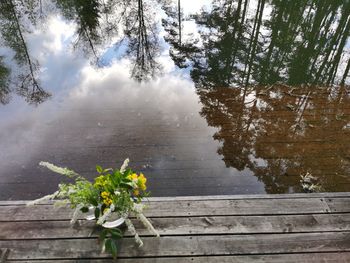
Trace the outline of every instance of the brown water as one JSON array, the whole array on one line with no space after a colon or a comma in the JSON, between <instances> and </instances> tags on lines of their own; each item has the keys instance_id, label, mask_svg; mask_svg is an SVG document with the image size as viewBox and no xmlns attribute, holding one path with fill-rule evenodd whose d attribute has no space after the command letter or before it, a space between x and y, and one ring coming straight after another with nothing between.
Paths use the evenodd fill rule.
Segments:
<instances>
[{"instance_id":1,"label":"brown water","mask_svg":"<svg viewBox=\"0 0 350 263\"><path fill-rule=\"evenodd\" d=\"M310 173L321 191L350 191L350 108L349 99L350 41L350 1L314 1L207 1L181 2L180 17L177 2L110 0L110 8L103 8L99 0L85 0L80 6L64 5L65 1L42 1L43 6L28 6L25 10L20 5L31 1L4 0L0 4L0 104L0 160L0 199L31 199L53 192L63 178L38 166L39 161L48 161L57 165L69 167L91 179L95 176L95 164L105 167L119 167L125 158L130 158L132 168L145 172L152 196L241 194L302 192L301 176Z\"/></svg>"}]
</instances>

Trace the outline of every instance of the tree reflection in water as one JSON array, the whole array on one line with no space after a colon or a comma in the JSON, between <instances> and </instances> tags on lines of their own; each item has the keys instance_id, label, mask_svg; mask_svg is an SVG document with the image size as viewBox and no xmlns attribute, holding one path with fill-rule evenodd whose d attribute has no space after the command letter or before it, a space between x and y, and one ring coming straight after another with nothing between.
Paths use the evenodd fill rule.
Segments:
<instances>
[{"instance_id":1,"label":"tree reflection in water","mask_svg":"<svg viewBox=\"0 0 350 263\"><path fill-rule=\"evenodd\" d=\"M117 49L122 45L126 45L125 55L132 61L131 77L139 81L149 80L157 75L161 69L160 65L156 60L159 54L159 32L155 17L156 11L153 0L146 1L142 0L52 0L45 3L52 8L43 8L43 1L23 0L5 0L0 2L0 21L1 45L9 48L15 52L14 59L17 64L16 72L21 72L15 76L9 76L11 71L1 58L0 65L0 81L5 85L1 85L0 96L0 101L3 105L8 102L12 91L24 97L29 103L38 104L46 100L51 95L43 89L39 81L40 66L37 60L31 56L27 41L28 33L32 32L46 22L47 17L52 13L52 9L64 16L65 20L72 21L76 24L76 34L73 44L74 49L83 50L86 55L93 57L94 64L98 65L101 57L108 47L113 46Z\"/></svg>"},{"instance_id":2,"label":"tree reflection in water","mask_svg":"<svg viewBox=\"0 0 350 263\"><path fill-rule=\"evenodd\" d=\"M310 173L319 178L319 182L326 191L345 191L349 184L350 160L350 140L350 121L348 105L350 101L349 90L343 86L339 88L306 86L295 88L282 85L274 85L272 86L251 86L245 93L242 89L222 88L198 91L203 106L201 114L207 121L210 126L217 127L218 131L213 135L214 139L222 143L217 152L222 156L227 167L233 167L239 170L249 168L265 184L266 192L271 193L300 192L300 174Z\"/></svg>"},{"instance_id":3,"label":"tree reflection in water","mask_svg":"<svg viewBox=\"0 0 350 263\"><path fill-rule=\"evenodd\" d=\"M20 72L16 77L15 89L18 94L24 96L29 103L38 104L42 102L51 95L42 88L38 79L39 66L37 61L31 57L24 34L28 29L29 22L34 25L39 14L35 11L36 9L34 3L26 2L26 4L13 0L4 0L0 2L0 29L2 44L3 44L11 48L15 53L14 59L20 68ZM7 103L10 91L9 80L9 70L2 63L1 65L0 82L5 84L1 87L0 96L0 103ZM24 23L25 19L28 23L25 27ZM30 14L24 17L26 13Z\"/></svg>"},{"instance_id":4,"label":"tree reflection in water","mask_svg":"<svg viewBox=\"0 0 350 263\"><path fill-rule=\"evenodd\" d=\"M199 39L195 40L188 38L179 45L174 40L170 30L166 39L172 47L170 55L180 54L173 61L180 67L189 67L203 107L200 114L207 119L208 125L219 128L213 137L222 144L218 150L227 167L233 167L239 170L250 169L264 184L268 193L279 193L300 191L300 174L308 172L318 177L320 182L326 191L345 191L349 183L349 113L346 105L349 103L349 91L345 85L350 66L350 57L346 45L350 31L350 1L305 1L259 0L253 5L247 0L227 1L213 1L211 8L203 11L193 17L199 28Z\"/></svg>"}]
</instances>

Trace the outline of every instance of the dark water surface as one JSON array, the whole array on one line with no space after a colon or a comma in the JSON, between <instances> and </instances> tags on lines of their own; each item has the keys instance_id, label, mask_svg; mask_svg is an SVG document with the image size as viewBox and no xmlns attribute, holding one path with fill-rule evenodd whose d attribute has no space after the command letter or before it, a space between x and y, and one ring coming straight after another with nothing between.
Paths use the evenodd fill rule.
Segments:
<instances>
[{"instance_id":1,"label":"dark water surface","mask_svg":"<svg viewBox=\"0 0 350 263\"><path fill-rule=\"evenodd\" d=\"M299 176L310 172L321 191L350 191L350 76L350 1L319 1L249 0L223 1L87 0L83 1L61 0L2 0L0 7L0 199L32 199L55 191L62 178L38 166L39 161L48 161L61 166L69 167L89 178L94 178L96 163L105 167L119 167L125 158L130 157L132 168L145 172L152 196L241 194L303 192Z\"/></svg>"}]
</instances>

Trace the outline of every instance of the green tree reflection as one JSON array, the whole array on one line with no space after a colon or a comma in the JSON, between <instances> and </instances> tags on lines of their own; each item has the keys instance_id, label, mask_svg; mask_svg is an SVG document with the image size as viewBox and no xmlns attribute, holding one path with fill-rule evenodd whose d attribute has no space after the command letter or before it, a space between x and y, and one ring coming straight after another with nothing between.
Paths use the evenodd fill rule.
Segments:
<instances>
[{"instance_id":1,"label":"green tree reflection","mask_svg":"<svg viewBox=\"0 0 350 263\"><path fill-rule=\"evenodd\" d=\"M193 78L199 86L202 82L206 86L239 86L253 84L269 84L281 82L292 85L309 84L325 84L329 85L345 83L350 67L348 42L350 31L350 1L314 1L310 0L296 1L270 0L271 1L259 0L255 3L251 3L247 0L214 0L210 9L202 11L193 17L198 27L199 38L193 49L193 39L189 36L184 36L180 45L174 41L176 30L169 30L165 38L171 46L170 53L177 65L183 68L183 62L187 60ZM169 17L174 17L170 11ZM190 46L192 52L187 51ZM175 54L172 50L179 50Z\"/></svg>"},{"instance_id":2,"label":"green tree reflection","mask_svg":"<svg viewBox=\"0 0 350 263\"><path fill-rule=\"evenodd\" d=\"M20 1L10 0L4 0L0 2L0 30L2 43L12 49L15 53L14 58L21 68L18 76L18 83L15 84L15 89L17 93L26 98L29 103L38 104L42 102L50 96L50 94L43 90L38 79L39 66L36 60L31 57L24 34L28 29L23 26L22 20L27 19L35 23L36 19L35 6L33 1L28 1L24 3ZM9 86L7 84L2 90L2 94L8 94L10 90ZM8 76L7 71L3 69L3 76Z\"/></svg>"},{"instance_id":3,"label":"green tree reflection","mask_svg":"<svg viewBox=\"0 0 350 263\"><path fill-rule=\"evenodd\" d=\"M193 17L198 27L199 40L195 40L183 35L181 46L174 41L177 30L169 31L165 38L172 47L178 51L178 57L173 60L179 67L188 66L203 107L200 113L210 125L218 129L213 138L221 142L218 152L222 157L227 167L233 167L240 171L250 169L263 182L268 193L301 192L300 175L309 172L318 178L319 182L326 191L345 191L350 182L349 142L350 116L347 107L350 98L348 87L345 86L350 68L350 60L348 42L350 31L350 1L310 1L257 0L255 4L245 0L215 0L209 9L203 10Z\"/></svg>"}]
</instances>

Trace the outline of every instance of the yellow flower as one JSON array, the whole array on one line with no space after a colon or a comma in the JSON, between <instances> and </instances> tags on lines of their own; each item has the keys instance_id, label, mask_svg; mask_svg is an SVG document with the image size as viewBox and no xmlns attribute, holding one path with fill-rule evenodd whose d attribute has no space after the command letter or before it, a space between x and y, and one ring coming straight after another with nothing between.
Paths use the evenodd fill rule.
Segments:
<instances>
[{"instance_id":1,"label":"yellow flower","mask_svg":"<svg viewBox=\"0 0 350 263\"><path fill-rule=\"evenodd\" d=\"M138 178L138 183L137 183L141 190L145 191L147 189L146 185L147 179L141 172Z\"/></svg>"},{"instance_id":2,"label":"yellow flower","mask_svg":"<svg viewBox=\"0 0 350 263\"><path fill-rule=\"evenodd\" d=\"M101 193L101 197L105 199L109 197L110 195L111 194L105 191Z\"/></svg>"},{"instance_id":3,"label":"yellow flower","mask_svg":"<svg viewBox=\"0 0 350 263\"><path fill-rule=\"evenodd\" d=\"M139 194L139 189L138 191L137 189L133 191L133 194L136 196L140 195Z\"/></svg>"},{"instance_id":4,"label":"yellow flower","mask_svg":"<svg viewBox=\"0 0 350 263\"><path fill-rule=\"evenodd\" d=\"M103 202L106 206L110 206L112 204L112 200L109 198L107 198L103 200Z\"/></svg>"},{"instance_id":5,"label":"yellow flower","mask_svg":"<svg viewBox=\"0 0 350 263\"><path fill-rule=\"evenodd\" d=\"M135 183L134 188L134 195L140 195L139 194L139 189L143 191L145 191L147 189L146 185L147 179L141 172L140 175L138 175L135 173L128 175L128 179L133 181ZM136 194L135 193L136 191Z\"/></svg>"},{"instance_id":6,"label":"yellow flower","mask_svg":"<svg viewBox=\"0 0 350 263\"><path fill-rule=\"evenodd\" d=\"M136 173L134 173L129 175L126 177L130 180L137 180L138 177Z\"/></svg>"}]
</instances>

